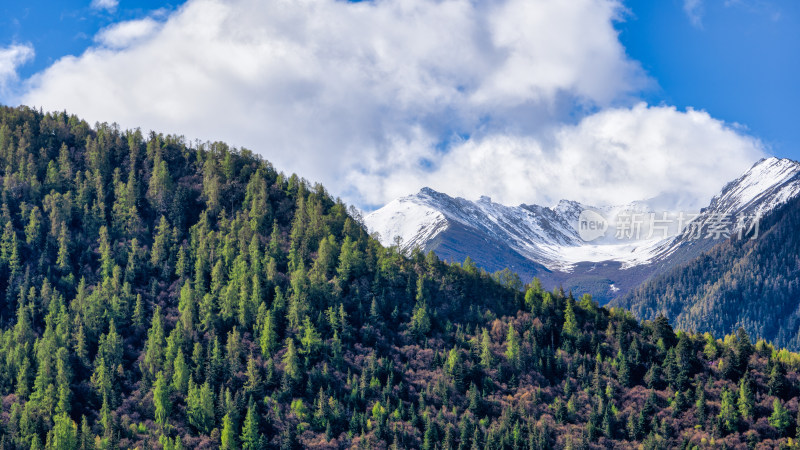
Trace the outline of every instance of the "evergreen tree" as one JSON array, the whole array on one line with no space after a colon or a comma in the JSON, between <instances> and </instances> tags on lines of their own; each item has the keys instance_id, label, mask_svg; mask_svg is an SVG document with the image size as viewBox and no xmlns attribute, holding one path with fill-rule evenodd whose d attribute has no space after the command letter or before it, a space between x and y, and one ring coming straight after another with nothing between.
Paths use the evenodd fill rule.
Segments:
<instances>
[{"instance_id":1,"label":"evergreen tree","mask_svg":"<svg viewBox=\"0 0 800 450\"><path fill-rule=\"evenodd\" d=\"M510 269L490 275L467 259L460 266L416 249L406 256L370 237L352 208L296 175L284 175L246 149L233 149L222 143L184 143L181 137L120 130L108 124L89 125L65 113L47 114L24 107L0 109L0 315L0 449L57 448L182 448L186 446L244 448L347 446L358 448L521 448L604 447L678 448L709 445L790 447L796 430L789 420L800 397L794 387L800 356L760 339L754 346L743 329L724 337L736 315L709 315L718 325L691 321L692 313L640 323L629 311L599 306L586 294L577 302L560 288L547 293L537 279L525 287ZM675 296L694 293L677 288L707 272L714 273L715 298L730 302L723 311L736 311L742 298L770 298L757 315L791 321L798 292L794 275L800 200L790 200L777 215L762 219L770 239L743 240L754 260L720 272L730 261L717 255L673 283ZM740 317L735 320L766 336L775 332ZM726 281L742 274L751 277L732 293ZM709 328L720 337L672 330ZM774 338L796 349L792 332ZM652 311L682 311L668 301ZM760 405L778 399L766 418ZM495 343L502 348L503 357L493 354ZM736 239L718 248L739 247Z\"/></svg>"},{"instance_id":2,"label":"evergreen tree","mask_svg":"<svg viewBox=\"0 0 800 450\"><path fill-rule=\"evenodd\" d=\"M179 349L176 357L174 361L172 384L172 388L177 392L185 394L188 388L188 383L190 376L190 371L188 366L186 363L182 350Z\"/></svg>"},{"instance_id":3,"label":"evergreen tree","mask_svg":"<svg viewBox=\"0 0 800 450\"><path fill-rule=\"evenodd\" d=\"M277 333L275 329L275 321L272 310L268 310L265 314L261 331L260 340L260 344L262 355L266 358L270 357L273 353L277 346Z\"/></svg>"},{"instance_id":4,"label":"evergreen tree","mask_svg":"<svg viewBox=\"0 0 800 450\"><path fill-rule=\"evenodd\" d=\"M739 394L737 403L740 416L745 420L752 420L755 404L755 398L751 387L751 383L748 377L744 377L740 380L739 387Z\"/></svg>"},{"instance_id":5,"label":"evergreen tree","mask_svg":"<svg viewBox=\"0 0 800 450\"><path fill-rule=\"evenodd\" d=\"M60 232L58 238L58 251L56 263L60 270L65 271L69 269L70 262L68 230L66 224L62 223L60 228Z\"/></svg>"},{"instance_id":6,"label":"evergreen tree","mask_svg":"<svg viewBox=\"0 0 800 450\"><path fill-rule=\"evenodd\" d=\"M515 367L519 365L520 351L519 334L512 324L509 324L508 329L506 336L506 349L505 354L510 363Z\"/></svg>"},{"instance_id":7,"label":"evergreen tree","mask_svg":"<svg viewBox=\"0 0 800 450\"><path fill-rule=\"evenodd\" d=\"M241 440L243 450L258 450L259 446L260 438L258 430L258 422L254 405L251 403L247 410L247 411L243 426Z\"/></svg>"},{"instance_id":8,"label":"evergreen tree","mask_svg":"<svg viewBox=\"0 0 800 450\"><path fill-rule=\"evenodd\" d=\"M223 419L222 423L221 440L221 449L230 450L235 450L239 448L237 434L235 430L235 426L230 416L230 414L226 414Z\"/></svg>"},{"instance_id":9,"label":"evergreen tree","mask_svg":"<svg viewBox=\"0 0 800 450\"><path fill-rule=\"evenodd\" d=\"M722 430L727 433L732 433L738 429L738 422L739 418L733 393L726 388L724 388L721 395L720 411L717 417L720 423Z\"/></svg>"},{"instance_id":10,"label":"evergreen tree","mask_svg":"<svg viewBox=\"0 0 800 450\"><path fill-rule=\"evenodd\" d=\"M155 408L155 418L157 423L163 427L165 426L169 417L171 409L170 394L170 387L163 372L159 372L157 375L153 391L153 400Z\"/></svg>"},{"instance_id":11,"label":"evergreen tree","mask_svg":"<svg viewBox=\"0 0 800 450\"><path fill-rule=\"evenodd\" d=\"M161 309L157 306L152 318L145 349L145 358L144 356L142 371L154 375L162 369L165 355L165 346L166 342L161 313Z\"/></svg>"},{"instance_id":12,"label":"evergreen tree","mask_svg":"<svg viewBox=\"0 0 800 450\"><path fill-rule=\"evenodd\" d=\"M107 278L111 276L114 266L114 259L111 250L110 238L107 227L103 226L100 228L99 247L101 270L101 272L104 278Z\"/></svg>"},{"instance_id":13,"label":"evergreen tree","mask_svg":"<svg viewBox=\"0 0 800 450\"><path fill-rule=\"evenodd\" d=\"M695 404L696 410L696 414L697 422L700 426L704 425L707 417L707 409L705 389L703 387L702 383L697 383L695 396L696 400Z\"/></svg>"},{"instance_id":14,"label":"evergreen tree","mask_svg":"<svg viewBox=\"0 0 800 450\"><path fill-rule=\"evenodd\" d=\"M286 351L283 358L284 368L284 372L287 378L290 382L294 382L298 381L301 375L297 352L295 348L294 340L291 338L286 338Z\"/></svg>"},{"instance_id":15,"label":"evergreen tree","mask_svg":"<svg viewBox=\"0 0 800 450\"><path fill-rule=\"evenodd\" d=\"M189 388L189 392L187 398L187 415L189 423L199 431L206 434L210 433L214 425L215 411L215 401L213 392L207 381L201 386L195 385L191 378L188 384Z\"/></svg>"},{"instance_id":16,"label":"evergreen tree","mask_svg":"<svg viewBox=\"0 0 800 450\"><path fill-rule=\"evenodd\" d=\"M54 424L47 440L47 448L61 450L69 450L78 448L77 426L66 413L61 413L53 418Z\"/></svg>"},{"instance_id":17,"label":"evergreen tree","mask_svg":"<svg viewBox=\"0 0 800 450\"><path fill-rule=\"evenodd\" d=\"M773 364L772 369L769 374L769 378L767 383L769 395L775 396L781 398L783 398L786 393L787 389L786 374L784 366L778 361Z\"/></svg>"},{"instance_id":18,"label":"evergreen tree","mask_svg":"<svg viewBox=\"0 0 800 450\"><path fill-rule=\"evenodd\" d=\"M564 323L562 329L562 335L564 336L571 337L577 334L578 330L577 322L571 300L568 300L566 303L564 315Z\"/></svg>"},{"instance_id":19,"label":"evergreen tree","mask_svg":"<svg viewBox=\"0 0 800 450\"><path fill-rule=\"evenodd\" d=\"M784 437L788 431L791 424L791 418L788 410L783 405L779 399L773 399L773 411L769 418L769 424L775 428Z\"/></svg>"}]
</instances>

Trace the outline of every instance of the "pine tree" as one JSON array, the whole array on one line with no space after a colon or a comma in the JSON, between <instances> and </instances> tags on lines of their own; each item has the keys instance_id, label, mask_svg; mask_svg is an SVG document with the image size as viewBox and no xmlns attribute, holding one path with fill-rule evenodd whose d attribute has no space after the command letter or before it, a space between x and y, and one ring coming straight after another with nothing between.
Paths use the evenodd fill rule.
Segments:
<instances>
[{"instance_id":1,"label":"pine tree","mask_svg":"<svg viewBox=\"0 0 800 450\"><path fill-rule=\"evenodd\" d=\"M457 348L452 348L449 353L445 365L445 371L449 376L456 390L460 392L462 390L464 378L463 368L463 364L460 353Z\"/></svg>"},{"instance_id":2,"label":"pine tree","mask_svg":"<svg viewBox=\"0 0 800 450\"><path fill-rule=\"evenodd\" d=\"M482 401L477 387L474 382L470 384L470 387L467 393L468 405L468 410L478 417L481 412L482 408Z\"/></svg>"},{"instance_id":3,"label":"pine tree","mask_svg":"<svg viewBox=\"0 0 800 450\"><path fill-rule=\"evenodd\" d=\"M61 413L53 418L54 424L47 440L47 448L52 449L64 450L77 449L78 445L77 426L66 413Z\"/></svg>"},{"instance_id":4,"label":"pine tree","mask_svg":"<svg viewBox=\"0 0 800 450\"><path fill-rule=\"evenodd\" d=\"M353 277L360 275L362 255L358 247L358 243L350 238L350 236L346 236L342 244L339 259L339 264L337 268L337 274L341 282L348 282L352 276Z\"/></svg>"},{"instance_id":5,"label":"pine tree","mask_svg":"<svg viewBox=\"0 0 800 450\"><path fill-rule=\"evenodd\" d=\"M161 213L166 213L171 199L171 192L173 184L167 164L161 157L161 151L158 150L154 160L153 171L151 176L147 193L153 207L157 211Z\"/></svg>"},{"instance_id":6,"label":"pine tree","mask_svg":"<svg viewBox=\"0 0 800 450\"><path fill-rule=\"evenodd\" d=\"M84 414L81 418L81 426L79 440L79 444L78 448L81 450L91 450L95 448L94 443L94 435L89 426L88 421Z\"/></svg>"},{"instance_id":7,"label":"pine tree","mask_svg":"<svg viewBox=\"0 0 800 450\"><path fill-rule=\"evenodd\" d=\"M300 341L301 346L300 353L304 355L308 361L322 343L320 336L311 322L310 318L306 316L303 321L301 338Z\"/></svg>"},{"instance_id":8,"label":"pine tree","mask_svg":"<svg viewBox=\"0 0 800 450\"><path fill-rule=\"evenodd\" d=\"M172 384L173 389L177 392L184 394L187 392L190 373L188 365L186 364L183 352L179 349L176 357L174 361Z\"/></svg>"},{"instance_id":9,"label":"pine tree","mask_svg":"<svg viewBox=\"0 0 800 450\"><path fill-rule=\"evenodd\" d=\"M780 400L776 398L773 401L773 411L769 418L769 424L775 428L781 436L785 436L788 431L791 424L791 418L788 410L785 408Z\"/></svg>"},{"instance_id":10,"label":"pine tree","mask_svg":"<svg viewBox=\"0 0 800 450\"><path fill-rule=\"evenodd\" d=\"M572 300L567 299L564 314L564 323L562 329L562 336L571 337L576 335L578 331L578 327L577 322L574 311L573 304Z\"/></svg>"},{"instance_id":11,"label":"pine tree","mask_svg":"<svg viewBox=\"0 0 800 450\"><path fill-rule=\"evenodd\" d=\"M160 307L156 307L152 319L150 328L148 332L148 338L145 347L145 358L144 356L142 371L147 372L153 376L162 369L164 360L166 339L162 321L161 311Z\"/></svg>"},{"instance_id":12,"label":"pine tree","mask_svg":"<svg viewBox=\"0 0 800 450\"><path fill-rule=\"evenodd\" d=\"M188 383L189 391L187 398L187 415L189 423L199 431L206 434L210 433L214 425L215 409L214 393L207 381L201 386L195 385L192 380Z\"/></svg>"},{"instance_id":13,"label":"pine tree","mask_svg":"<svg viewBox=\"0 0 800 450\"><path fill-rule=\"evenodd\" d=\"M191 283L186 279L180 292L180 297L178 307L181 316L181 320L184 330L190 333L194 328L197 316L197 307L194 293L191 287Z\"/></svg>"},{"instance_id":14,"label":"pine tree","mask_svg":"<svg viewBox=\"0 0 800 450\"><path fill-rule=\"evenodd\" d=\"M29 213L28 222L25 228L26 242L28 245L35 246L39 245L41 239L42 221L42 216L41 211L38 206L34 206Z\"/></svg>"},{"instance_id":15,"label":"pine tree","mask_svg":"<svg viewBox=\"0 0 800 450\"><path fill-rule=\"evenodd\" d=\"M274 319L272 310L268 310L265 315L259 341L263 357L267 358L271 357L277 346L277 332L276 334Z\"/></svg>"},{"instance_id":16,"label":"pine tree","mask_svg":"<svg viewBox=\"0 0 800 450\"><path fill-rule=\"evenodd\" d=\"M700 426L704 425L707 417L707 408L706 401L705 390L702 383L698 382L697 385L695 397L696 399L695 405L696 409L696 415L697 421Z\"/></svg>"},{"instance_id":17,"label":"pine tree","mask_svg":"<svg viewBox=\"0 0 800 450\"><path fill-rule=\"evenodd\" d=\"M506 335L506 349L505 354L509 362L515 367L519 366L520 354L520 349L519 334L512 324L509 324L508 331Z\"/></svg>"},{"instance_id":18,"label":"pine tree","mask_svg":"<svg viewBox=\"0 0 800 450\"><path fill-rule=\"evenodd\" d=\"M2 235L2 242L0 246L0 259L7 265L13 277L19 270L20 266L19 246L17 236L12 223L10 221L5 224L4 231Z\"/></svg>"},{"instance_id":19,"label":"pine tree","mask_svg":"<svg viewBox=\"0 0 800 450\"><path fill-rule=\"evenodd\" d=\"M155 418L157 423L163 428L166 424L170 414L171 409L170 394L170 387L163 372L158 372L153 391L153 400L155 408Z\"/></svg>"},{"instance_id":20,"label":"pine tree","mask_svg":"<svg viewBox=\"0 0 800 450\"><path fill-rule=\"evenodd\" d=\"M165 270L165 264L171 249L171 245L172 229L163 214L156 229L156 234L153 243L150 256L150 262L152 266L158 270ZM167 273L172 271L167 271Z\"/></svg>"},{"instance_id":21,"label":"pine tree","mask_svg":"<svg viewBox=\"0 0 800 450\"><path fill-rule=\"evenodd\" d=\"M745 420L752 420L755 404L754 394L751 387L751 383L749 377L745 376L740 380L739 387L739 394L737 404L740 416Z\"/></svg>"},{"instance_id":22,"label":"pine tree","mask_svg":"<svg viewBox=\"0 0 800 450\"><path fill-rule=\"evenodd\" d=\"M288 380L293 383L299 380L300 376L300 370L297 352L295 348L294 340L291 338L286 338L286 351L283 357L284 367L284 372Z\"/></svg>"},{"instance_id":23,"label":"pine tree","mask_svg":"<svg viewBox=\"0 0 800 450\"><path fill-rule=\"evenodd\" d=\"M419 337L425 336L431 329L431 325L430 312L428 311L427 304L423 302L416 305L413 311L410 328L412 333L416 336Z\"/></svg>"},{"instance_id":24,"label":"pine tree","mask_svg":"<svg viewBox=\"0 0 800 450\"><path fill-rule=\"evenodd\" d=\"M767 383L769 395L775 396L781 398L783 398L787 390L786 372L782 362L776 361L773 365L769 375L768 383Z\"/></svg>"},{"instance_id":25,"label":"pine tree","mask_svg":"<svg viewBox=\"0 0 800 450\"><path fill-rule=\"evenodd\" d=\"M231 420L230 414L226 414L223 418L222 425L223 427L221 433L221 449L228 450L234 450L239 449L238 440L237 434L235 430L235 426L232 419Z\"/></svg>"},{"instance_id":26,"label":"pine tree","mask_svg":"<svg viewBox=\"0 0 800 450\"><path fill-rule=\"evenodd\" d=\"M481 364L485 370L491 369L493 362L493 355L491 351L491 341L487 330L484 328L481 334L481 347L480 358Z\"/></svg>"},{"instance_id":27,"label":"pine tree","mask_svg":"<svg viewBox=\"0 0 800 450\"><path fill-rule=\"evenodd\" d=\"M258 428L258 421L255 410L255 405L253 404L251 399L250 405L248 407L242 430L241 442L243 450L258 450L260 438Z\"/></svg>"},{"instance_id":28,"label":"pine tree","mask_svg":"<svg viewBox=\"0 0 800 450\"><path fill-rule=\"evenodd\" d=\"M724 388L721 395L720 411L717 417L720 422L722 430L727 433L732 433L738 429L738 419L739 421L738 411L736 407L736 401L733 393L726 388Z\"/></svg>"},{"instance_id":29,"label":"pine tree","mask_svg":"<svg viewBox=\"0 0 800 450\"><path fill-rule=\"evenodd\" d=\"M110 277L112 273L114 265L114 261L111 250L111 243L107 227L103 225L100 229L100 235L98 244L99 248L101 268L101 272L104 278Z\"/></svg>"},{"instance_id":30,"label":"pine tree","mask_svg":"<svg viewBox=\"0 0 800 450\"><path fill-rule=\"evenodd\" d=\"M69 269L70 262L69 245L68 230L66 224L62 223L60 228L60 232L58 238L58 251L56 263L59 269L65 271Z\"/></svg>"}]
</instances>

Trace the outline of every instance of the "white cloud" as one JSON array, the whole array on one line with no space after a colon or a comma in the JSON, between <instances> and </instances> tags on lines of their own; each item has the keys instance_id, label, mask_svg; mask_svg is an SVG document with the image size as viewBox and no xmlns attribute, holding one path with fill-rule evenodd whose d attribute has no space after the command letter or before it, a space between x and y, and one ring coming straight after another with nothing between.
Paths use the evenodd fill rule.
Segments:
<instances>
[{"instance_id":1,"label":"white cloud","mask_svg":"<svg viewBox=\"0 0 800 450\"><path fill-rule=\"evenodd\" d=\"M400 162L390 170L388 177L364 175L356 177L355 182L376 186L375 199L402 195L409 180L451 194L473 199L490 191L494 200L509 204L538 202L549 206L564 198L595 205L622 204L638 200L654 200L653 205L666 208L679 207L694 210L707 205L711 197L728 181L734 179L765 154L760 142L737 132L735 128L711 117L704 111L690 110L683 112L671 107L649 107L642 103L629 108L612 108L586 117L578 124L559 127L548 137L537 138L522 136L494 135L461 144L436 160L432 171L423 171Z\"/></svg>"},{"instance_id":2,"label":"white cloud","mask_svg":"<svg viewBox=\"0 0 800 450\"><path fill-rule=\"evenodd\" d=\"M101 30L94 38L95 42L107 47L118 49L130 46L139 41L153 34L159 26L158 22L149 17L143 19L121 22L108 27Z\"/></svg>"},{"instance_id":3,"label":"white cloud","mask_svg":"<svg viewBox=\"0 0 800 450\"><path fill-rule=\"evenodd\" d=\"M92 0L91 5L92 8L100 10L105 10L112 11L116 9L118 5L119 1L117 0Z\"/></svg>"},{"instance_id":4,"label":"white cloud","mask_svg":"<svg viewBox=\"0 0 800 450\"><path fill-rule=\"evenodd\" d=\"M683 9L690 21L693 26L697 28L702 28L702 20L704 9L703 0L683 0Z\"/></svg>"},{"instance_id":5,"label":"white cloud","mask_svg":"<svg viewBox=\"0 0 800 450\"><path fill-rule=\"evenodd\" d=\"M10 84L18 81L17 68L23 64L31 60L35 56L34 48L29 44L13 44L4 48L0 47L0 95L6 95Z\"/></svg>"},{"instance_id":6,"label":"white cloud","mask_svg":"<svg viewBox=\"0 0 800 450\"><path fill-rule=\"evenodd\" d=\"M375 205L431 184L454 194L489 194L502 201L547 201L560 188L566 196L585 197L566 174L569 162L592 172L597 182L584 185L609 201L631 193L656 194L676 184L656 185L662 178L639 177L628 183L636 189L601 189L604 174L582 160L581 145L614 158L614 164L629 164L628 170L652 166L637 159L665 158L678 151L677 163L693 164L680 150L664 143L656 152L640 146L642 129L654 140L674 141L696 151L699 147L672 135L692 123L697 136L718 136L758 153L755 143L702 113L643 107L625 108L649 81L637 64L626 56L613 25L624 11L616 0L513 0L482 2L467 0L380 0L358 3L329 0L191 0L159 24L141 21L118 24L95 37L99 45L76 57L66 57L28 81L28 92L20 98L21 103L77 113L91 121L115 121L125 126L181 133L189 138L223 140L258 151L280 168L323 183L334 193L360 205ZM627 146L615 153L602 132L615 123L630 124L618 130ZM730 173L727 167L696 165L712 170L707 182L721 183ZM690 189L705 194L707 189L689 178ZM709 157L720 157L721 146L714 144ZM575 126L565 124L598 110ZM742 149L731 164L741 166ZM556 179L565 186L538 181ZM615 171L604 177L614 182ZM646 124L653 119L663 127Z\"/></svg>"}]
</instances>

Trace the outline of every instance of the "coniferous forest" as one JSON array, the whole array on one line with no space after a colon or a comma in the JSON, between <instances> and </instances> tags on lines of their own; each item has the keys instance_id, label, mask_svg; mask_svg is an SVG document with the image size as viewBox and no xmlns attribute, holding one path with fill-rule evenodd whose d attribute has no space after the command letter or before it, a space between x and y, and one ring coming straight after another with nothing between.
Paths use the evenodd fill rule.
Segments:
<instances>
[{"instance_id":1,"label":"coniferous forest","mask_svg":"<svg viewBox=\"0 0 800 450\"><path fill-rule=\"evenodd\" d=\"M672 322L683 329L697 329L719 334L728 333L742 326L752 335L766 338L778 345L795 350L800 349L800 310L797 306L800 292L800 200L796 198L761 219L758 237L733 238L719 244L703 255L646 282L623 297L612 302L634 312L637 317L653 318L662 313L672 318Z\"/></svg>"},{"instance_id":2,"label":"coniferous forest","mask_svg":"<svg viewBox=\"0 0 800 450\"><path fill-rule=\"evenodd\" d=\"M664 316L641 323L625 310L601 308L586 295L544 291L535 279L526 284L508 270L489 275L467 260L463 265L442 263L433 253L404 255L368 236L357 215L319 186L280 172L252 152L218 143L187 143L182 137L122 130L106 123L92 126L72 115L2 107L0 111L0 169L3 175L0 220L0 445L1 449L208 448L247 449L335 448L511 449L582 448L744 448L792 446L800 431L800 356L750 338L743 329L725 337L674 331Z\"/></svg>"}]
</instances>

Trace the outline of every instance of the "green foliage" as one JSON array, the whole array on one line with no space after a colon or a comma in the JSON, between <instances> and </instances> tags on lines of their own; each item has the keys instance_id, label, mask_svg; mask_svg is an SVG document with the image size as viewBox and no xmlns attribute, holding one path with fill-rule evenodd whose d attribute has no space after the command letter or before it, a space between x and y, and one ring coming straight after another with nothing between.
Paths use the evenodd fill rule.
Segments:
<instances>
[{"instance_id":1,"label":"green foliage","mask_svg":"<svg viewBox=\"0 0 800 450\"><path fill-rule=\"evenodd\" d=\"M186 144L182 138L89 124L63 113L44 114L28 108L0 108L0 325L0 448L261 448L450 448L545 449L597 445L607 447L702 447L713 439L736 448L748 439L786 444L793 431L783 418L796 415L799 355L761 342L753 346L744 331L719 340L710 335L675 332L664 317L640 324L627 312L598 307L590 298L545 291L535 279L526 287L510 269L489 275L467 260L462 266L441 262L434 253L403 255L369 237L355 214L317 185L280 173L252 152L218 143ZM771 421L763 405L780 398ZM775 429L755 425L768 419Z\"/></svg>"},{"instance_id":2,"label":"green foliage","mask_svg":"<svg viewBox=\"0 0 800 450\"><path fill-rule=\"evenodd\" d=\"M737 403L739 413L742 418L746 420L752 420L754 412L755 402L755 397L751 385L751 381L746 376L740 380L739 387L739 393Z\"/></svg>"},{"instance_id":3,"label":"green foliage","mask_svg":"<svg viewBox=\"0 0 800 450\"><path fill-rule=\"evenodd\" d=\"M509 324L507 333L506 334L506 346L505 355L508 360L511 364L515 366L519 364L520 356L520 349L519 334L516 329L512 324Z\"/></svg>"},{"instance_id":4,"label":"green foliage","mask_svg":"<svg viewBox=\"0 0 800 450\"><path fill-rule=\"evenodd\" d=\"M215 410L215 403L214 394L208 382L204 383L202 386L198 386L190 379L188 385L189 392L187 398L187 414L188 422L197 430L205 434L209 434L214 426Z\"/></svg>"},{"instance_id":5,"label":"green foliage","mask_svg":"<svg viewBox=\"0 0 800 450\"><path fill-rule=\"evenodd\" d=\"M722 430L727 433L731 433L737 430L739 417L733 393L725 387L722 392L721 396L720 411L717 417L719 421Z\"/></svg>"},{"instance_id":6,"label":"green foliage","mask_svg":"<svg viewBox=\"0 0 800 450\"><path fill-rule=\"evenodd\" d=\"M235 450L240 448L239 445L238 438L233 421L230 416L230 414L226 414L222 421L221 444L221 449L230 450Z\"/></svg>"},{"instance_id":7,"label":"green foliage","mask_svg":"<svg viewBox=\"0 0 800 450\"><path fill-rule=\"evenodd\" d=\"M569 337L575 336L578 331L578 327L576 318L573 307L573 301L567 301L566 303L564 315L564 323L562 329L562 335Z\"/></svg>"},{"instance_id":8,"label":"green foliage","mask_svg":"<svg viewBox=\"0 0 800 450\"><path fill-rule=\"evenodd\" d=\"M157 423L163 427L166 423L170 415L171 406L170 399L170 387L164 376L163 372L159 372L156 378L155 385L153 391L153 401L155 409L155 418Z\"/></svg>"},{"instance_id":9,"label":"green foliage","mask_svg":"<svg viewBox=\"0 0 800 450\"><path fill-rule=\"evenodd\" d=\"M770 425L774 427L781 435L786 435L791 424L791 418L788 410L787 410L779 399L774 399L772 406L773 411L768 420Z\"/></svg>"},{"instance_id":10,"label":"green foliage","mask_svg":"<svg viewBox=\"0 0 800 450\"><path fill-rule=\"evenodd\" d=\"M255 412L255 408L252 404L247 410L246 416L243 425L241 438L242 450L258 450L260 441L258 420Z\"/></svg>"},{"instance_id":11,"label":"green foliage","mask_svg":"<svg viewBox=\"0 0 800 450\"><path fill-rule=\"evenodd\" d=\"M800 311L797 307L797 300L800 296L800 267L796 263L796 257L800 252L800 198L795 198L758 220L758 237L734 235L732 239L718 243L696 258L651 279L614 303L629 310L642 319L654 319L659 313L669 315L674 326L687 330L705 330L716 336L735 333L741 325L752 336L766 339L778 346L800 351ZM712 342L705 348L711 353L715 347ZM702 248L702 241L697 241L697 248Z\"/></svg>"}]
</instances>

